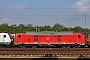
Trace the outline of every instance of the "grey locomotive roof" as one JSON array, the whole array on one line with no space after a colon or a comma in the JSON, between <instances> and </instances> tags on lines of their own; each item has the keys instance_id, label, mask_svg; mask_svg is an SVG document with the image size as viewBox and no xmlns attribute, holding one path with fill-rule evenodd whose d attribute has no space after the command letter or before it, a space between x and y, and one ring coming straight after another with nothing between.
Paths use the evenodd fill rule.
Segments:
<instances>
[{"instance_id":1,"label":"grey locomotive roof","mask_svg":"<svg viewBox=\"0 0 90 60\"><path fill-rule=\"evenodd\" d=\"M26 34L57 34L68 35L72 35L74 33L72 32L57 32L49 31L46 31L42 32L26 32Z\"/></svg>"}]
</instances>

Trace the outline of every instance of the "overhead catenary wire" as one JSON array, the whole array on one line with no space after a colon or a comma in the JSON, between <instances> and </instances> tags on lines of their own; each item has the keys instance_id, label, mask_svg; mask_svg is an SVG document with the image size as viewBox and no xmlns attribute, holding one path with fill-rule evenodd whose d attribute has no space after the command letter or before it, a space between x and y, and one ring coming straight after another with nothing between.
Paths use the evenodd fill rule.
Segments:
<instances>
[{"instance_id":1,"label":"overhead catenary wire","mask_svg":"<svg viewBox=\"0 0 90 60\"><path fill-rule=\"evenodd\" d=\"M87 7L81 8L83 7L77 8L52 8L48 7L50 8L19 8L22 9L90 9L89 7ZM16 8L11 8L7 7L9 8L5 7L4 7L0 8L1 9L18 9Z\"/></svg>"}]
</instances>

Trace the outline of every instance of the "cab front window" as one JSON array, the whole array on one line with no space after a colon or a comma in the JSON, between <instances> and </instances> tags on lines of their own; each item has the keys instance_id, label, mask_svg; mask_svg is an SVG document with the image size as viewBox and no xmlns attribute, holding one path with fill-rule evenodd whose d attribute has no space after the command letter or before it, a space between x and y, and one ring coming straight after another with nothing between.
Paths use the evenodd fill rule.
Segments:
<instances>
[{"instance_id":1,"label":"cab front window","mask_svg":"<svg viewBox=\"0 0 90 60\"><path fill-rule=\"evenodd\" d=\"M10 38L10 39L14 39L12 37L8 32L8 34Z\"/></svg>"}]
</instances>

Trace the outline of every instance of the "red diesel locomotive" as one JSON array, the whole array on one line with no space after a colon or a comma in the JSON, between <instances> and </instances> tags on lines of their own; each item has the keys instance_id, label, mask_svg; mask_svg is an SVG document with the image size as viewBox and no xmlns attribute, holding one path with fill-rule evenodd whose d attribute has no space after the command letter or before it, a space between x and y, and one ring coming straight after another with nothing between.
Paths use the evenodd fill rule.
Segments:
<instances>
[{"instance_id":1,"label":"red diesel locomotive","mask_svg":"<svg viewBox=\"0 0 90 60\"><path fill-rule=\"evenodd\" d=\"M17 33L16 38L15 36L14 42L15 46L26 47L84 47L86 43L87 44L89 45L90 43L90 39L88 37L87 43L85 40L83 35L81 34L83 33L73 32L27 32L25 33Z\"/></svg>"}]
</instances>

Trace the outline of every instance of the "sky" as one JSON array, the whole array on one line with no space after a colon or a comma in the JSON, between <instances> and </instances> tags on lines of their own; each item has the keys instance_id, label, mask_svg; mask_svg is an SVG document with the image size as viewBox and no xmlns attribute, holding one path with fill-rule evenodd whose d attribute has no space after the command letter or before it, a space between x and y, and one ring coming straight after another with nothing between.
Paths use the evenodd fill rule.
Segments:
<instances>
[{"instance_id":1,"label":"sky","mask_svg":"<svg viewBox=\"0 0 90 60\"><path fill-rule=\"evenodd\" d=\"M20 24L27 24L32 23L30 24L41 26L48 25L52 26L57 23L58 23L65 26L70 27L80 26L83 27L88 28L86 27L90 28L90 22L89 24L90 20L89 21L90 17L90 0L0 0L0 24L4 23L8 23L10 25L15 24L19 25Z\"/></svg>"}]
</instances>

